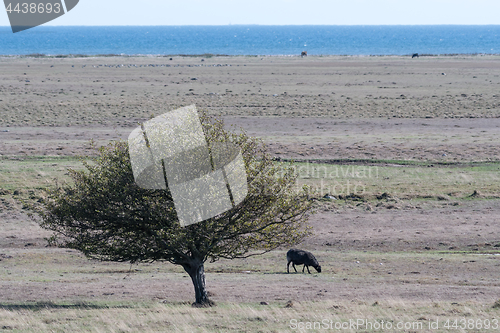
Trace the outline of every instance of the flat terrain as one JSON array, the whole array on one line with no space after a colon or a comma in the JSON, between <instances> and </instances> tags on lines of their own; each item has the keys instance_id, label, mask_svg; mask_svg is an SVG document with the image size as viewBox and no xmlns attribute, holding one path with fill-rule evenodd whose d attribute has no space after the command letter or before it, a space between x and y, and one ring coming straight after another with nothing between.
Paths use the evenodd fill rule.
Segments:
<instances>
[{"instance_id":1,"label":"flat terrain","mask_svg":"<svg viewBox=\"0 0 500 333\"><path fill-rule=\"evenodd\" d=\"M365 118L497 118L500 101L500 56L459 56L455 57L423 57L416 59L404 57L218 57L203 59L198 57L184 58L92 58L53 59L1 58L0 63L1 73L0 90L2 125L55 126L79 125L134 126L137 121L185 105L194 104L211 112L231 116L308 117L322 117L340 119Z\"/></svg>"},{"instance_id":2,"label":"flat terrain","mask_svg":"<svg viewBox=\"0 0 500 333\"><path fill-rule=\"evenodd\" d=\"M500 280L500 92L500 57L496 56L410 57L232 57L116 58L0 58L0 268L0 329L11 331L104 331L108 332L203 331L292 331L290 319L306 321L365 319L424 323L422 329L350 329L345 331L424 332L484 332L478 327L447 329L443 326L447 319L500 320ZM152 116L189 104L223 117L227 125L261 138L277 160L296 160L300 183L312 186L318 212L311 218L314 234L296 247L312 251L323 266L322 274L286 273L285 248L247 259L206 263L207 287L219 307L211 309L193 309L188 306L194 297L191 281L180 267L162 263L133 265L90 261L75 251L46 247L49 234L27 217L23 200L33 200L48 186L68 180L66 168L81 168L77 156L91 154L90 138L99 145L117 139L126 139L132 129ZM429 325L438 318L441 322L439 330L430 330ZM334 199L321 198L329 193Z\"/></svg>"}]
</instances>

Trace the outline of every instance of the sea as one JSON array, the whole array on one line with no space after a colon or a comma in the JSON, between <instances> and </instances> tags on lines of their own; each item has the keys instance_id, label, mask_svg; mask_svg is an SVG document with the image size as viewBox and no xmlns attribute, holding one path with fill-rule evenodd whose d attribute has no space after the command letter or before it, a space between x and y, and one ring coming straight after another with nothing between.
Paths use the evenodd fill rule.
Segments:
<instances>
[{"instance_id":1,"label":"sea","mask_svg":"<svg viewBox=\"0 0 500 333\"><path fill-rule=\"evenodd\" d=\"M295 26L226 25L224 26L41 26L13 34L10 27L0 27L0 55L201 55L205 54L222 55L298 55L303 51L307 51L309 55L349 55L358 56L381 55L406 55L415 53L431 55L472 54L500 54L500 25L416 25L408 26L400 25L388 26Z\"/></svg>"}]
</instances>

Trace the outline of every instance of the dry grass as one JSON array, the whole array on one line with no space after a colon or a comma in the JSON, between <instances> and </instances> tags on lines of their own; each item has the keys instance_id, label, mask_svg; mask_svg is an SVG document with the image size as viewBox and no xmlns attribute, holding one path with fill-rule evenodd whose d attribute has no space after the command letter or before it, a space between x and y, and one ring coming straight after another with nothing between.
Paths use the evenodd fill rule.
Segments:
<instances>
[{"instance_id":1,"label":"dry grass","mask_svg":"<svg viewBox=\"0 0 500 333\"><path fill-rule=\"evenodd\" d=\"M0 305L0 320L3 330L14 332L194 332L270 332L311 331L335 331L335 325L356 322L356 325L341 331L348 332L450 332L444 327L447 321L452 324L454 320L473 319L475 329L456 329L455 332L484 332L486 329L479 329L479 323L485 324L489 321L493 326L500 316L500 310L493 308L490 304L462 303L441 303L409 302L387 299L370 303L356 300L348 301L293 302L293 306L286 307L285 302L274 302L267 305L240 303L223 303L214 308L205 309L193 308L188 304L136 303L110 304L101 303L71 304L47 303ZM375 329L384 322L386 327L392 325L393 329ZM396 329L397 325L406 325L406 329ZM429 328L439 322L439 329Z\"/></svg>"}]
</instances>

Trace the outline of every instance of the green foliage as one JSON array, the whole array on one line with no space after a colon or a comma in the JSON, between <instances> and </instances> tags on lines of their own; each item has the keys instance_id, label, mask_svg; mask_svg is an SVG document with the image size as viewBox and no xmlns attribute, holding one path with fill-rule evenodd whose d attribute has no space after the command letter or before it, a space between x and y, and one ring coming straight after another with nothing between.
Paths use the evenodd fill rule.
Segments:
<instances>
[{"instance_id":1,"label":"green foliage","mask_svg":"<svg viewBox=\"0 0 500 333\"><path fill-rule=\"evenodd\" d=\"M98 149L97 156L82 159L85 170L69 170L73 182L48 191L47 197L35 211L41 218L41 226L54 232L51 241L58 246L76 249L84 253L87 257L102 260L128 262L168 261L181 266L195 259L202 262L208 260L215 261L220 258L240 258L268 251L283 245L299 243L309 232L307 220L311 210L311 204L304 190L296 188L296 175L290 165L285 167L275 164L261 142L243 133L235 133L225 130L222 120L202 113L200 117L209 145L218 142L234 142L242 151L248 177L249 194L244 201L231 210L205 221L182 228L177 219L172 197L168 191L142 189L135 184L128 152L127 141L116 141Z\"/></svg>"}]
</instances>

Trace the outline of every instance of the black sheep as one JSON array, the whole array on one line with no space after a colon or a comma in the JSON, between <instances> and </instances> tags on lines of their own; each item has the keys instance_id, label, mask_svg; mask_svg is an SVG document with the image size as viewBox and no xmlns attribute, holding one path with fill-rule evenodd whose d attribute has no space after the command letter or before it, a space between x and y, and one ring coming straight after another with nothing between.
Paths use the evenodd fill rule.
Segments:
<instances>
[{"instance_id":1,"label":"black sheep","mask_svg":"<svg viewBox=\"0 0 500 333\"><path fill-rule=\"evenodd\" d=\"M297 273L295 265L304 265L303 270L307 267L308 273L311 274L309 270L309 266L314 267L319 274L321 271L321 267L316 259L312 253L305 251L297 249L290 249L287 253L287 273L289 273L289 266L292 262L292 266Z\"/></svg>"}]
</instances>

